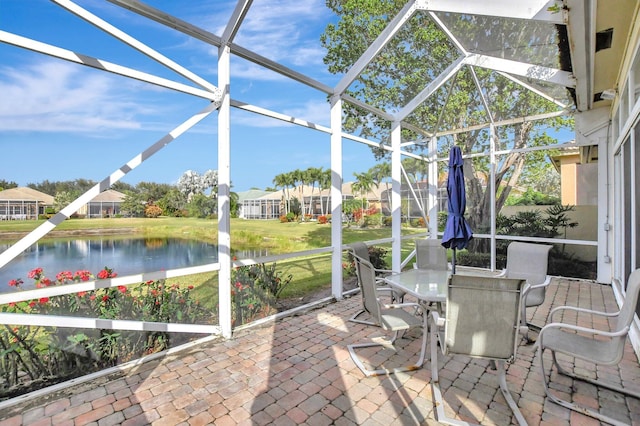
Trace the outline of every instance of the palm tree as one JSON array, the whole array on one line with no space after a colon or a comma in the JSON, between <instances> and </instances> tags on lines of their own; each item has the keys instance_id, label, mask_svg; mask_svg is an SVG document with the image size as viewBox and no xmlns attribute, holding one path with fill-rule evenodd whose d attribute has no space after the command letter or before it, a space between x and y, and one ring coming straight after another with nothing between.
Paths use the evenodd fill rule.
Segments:
<instances>
[{"instance_id":1,"label":"palm tree","mask_svg":"<svg viewBox=\"0 0 640 426\"><path fill-rule=\"evenodd\" d=\"M320 193L320 199L322 215L326 215L326 203L323 202L322 195L322 191L327 190L331 188L331 169L322 171L318 181L319 185Z\"/></svg>"},{"instance_id":2,"label":"palm tree","mask_svg":"<svg viewBox=\"0 0 640 426\"><path fill-rule=\"evenodd\" d=\"M353 172L356 179L352 187L354 191L357 191L362 197L362 202L363 218L364 216L364 204L366 196L371 190L375 184L372 173L369 171L362 173Z\"/></svg>"},{"instance_id":3,"label":"palm tree","mask_svg":"<svg viewBox=\"0 0 640 426\"><path fill-rule=\"evenodd\" d=\"M291 172L290 171L290 176L293 187L298 187L299 201L301 204L301 212L304 217L304 199L303 188L305 180L304 172L299 169L297 169Z\"/></svg>"},{"instance_id":4,"label":"palm tree","mask_svg":"<svg viewBox=\"0 0 640 426\"><path fill-rule=\"evenodd\" d=\"M389 181L386 179L391 177L391 167L390 163L387 162L383 163L379 163L370 169L369 170L374 180L376 187L379 188L380 184L384 182L386 187L387 201L389 207L391 204L390 200L389 187ZM379 201L382 208L382 196L380 195Z\"/></svg>"},{"instance_id":5,"label":"palm tree","mask_svg":"<svg viewBox=\"0 0 640 426\"><path fill-rule=\"evenodd\" d=\"M281 173L283 174L279 174L274 177L273 181L272 181L276 188L282 188L283 192L284 193L286 197L285 208L285 214L289 212L289 206L288 185L286 173Z\"/></svg>"},{"instance_id":6,"label":"palm tree","mask_svg":"<svg viewBox=\"0 0 640 426\"><path fill-rule=\"evenodd\" d=\"M289 172L284 174L284 182L287 200L287 213L291 211L291 200L290 189L296 188L295 187L295 182L294 175L291 173L293 172Z\"/></svg>"},{"instance_id":7,"label":"palm tree","mask_svg":"<svg viewBox=\"0 0 640 426\"><path fill-rule=\"evenodd\" d=\"M308 210L308 215L312 215L314 211L313 206L313 195L315 191L316 185L320 180L323 172L322 168L318 168L310 167L305 172L307 183L311 184L311 192L309 205Z\"/></svg>"}]
</instances>

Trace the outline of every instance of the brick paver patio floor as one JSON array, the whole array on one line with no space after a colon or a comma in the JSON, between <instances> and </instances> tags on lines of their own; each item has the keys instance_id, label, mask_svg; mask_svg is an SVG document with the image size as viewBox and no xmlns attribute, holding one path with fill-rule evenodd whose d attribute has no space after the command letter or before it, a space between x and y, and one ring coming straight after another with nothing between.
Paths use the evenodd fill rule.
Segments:
<instances>
[{"instance_id":1,"label":"brick paver patio floor","mask_svg":"<svg viewBox=\"0 0 640 426\"><path fill-rule=\"evenodd\" d=\"M380 329L346 321L360 306L360 295L264 325L243 330L227 341L202 341L187 348L125 370L72 386L0 406L0 425L17 425L220 425L400 425L435 424L430 383L430 360L419 371L366 378L351 360L346 345L383 335ZM508 425L515 421L500 392L496 377L488 362L461 357L440 357L441 386L449 415L487 425ZM516 401L530 425L598 425L595 421L545 400L537 356L532 345L521 344L517 360L508 367L507 381ZM553 279L545 304L527 314L534 324L544 325L551 307L567 304L611 311L617 310L611 287L582 281ZM557 376L554 369L553 388L566 397L575 386L574 400L591 407L596 407L627 423L640 425L640 401ZM631 347L628 343L625 357L618 367L597 369L600 376L640 391L640 367ZM402 352L416 350L418 346L409 335ZM595 366L576 361L574 368L593 372Z\"/></svg>"}]
</instances>

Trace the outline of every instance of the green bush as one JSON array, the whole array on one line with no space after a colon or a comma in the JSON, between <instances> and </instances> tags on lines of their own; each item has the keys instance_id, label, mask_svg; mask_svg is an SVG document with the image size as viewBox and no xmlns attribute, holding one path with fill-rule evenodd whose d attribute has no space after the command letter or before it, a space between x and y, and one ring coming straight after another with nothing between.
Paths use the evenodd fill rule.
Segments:
<instances>
[{"instance_id":1,"label":"green bush","mask_svg":"<svg viewBox=\"0 0 640 426\"><path fill-rule=\"evenodd\" d=\"M159 206L153 205L148 205L145 209L145 217L150 218L156 218L162 215L163 211L162 210Z\"/></svg>"},{"instance_id":2,"label":"green bush","mask_svg":"<svg viewBox=\"0 0 640 426\"><path fill-rule=\"evenodd\" d=\"M387 257L388 250L384 248L375 246L370 246L368 247L370 262L375 269L388 269L385 258ZM346 276L356 276L355 267L355 260L352 253L350 251L347 256L347 262L342 264L343 271Z\"/></svg>"},{"instance_id":3,"label":"green bush","mask_svg":"<svg viewBox=\"0 0 640 426\"><path fill-rule=\"evenodd\" d=\"M561 253L559 250L555 250L555 246L549 257L548 270L548 274L554 276L560 276L587 279L596 279L597 271L597 266L595 262L584 262ZM490 253L472 252L464 250L457 252L456 260L456 264L459 265L482 268L489 268L491 260ZM496 253L496 269L499 270L506 268L506 247L509 242L504 242L504 253Z\"/></svg>"},{"instance_id":4,"label":"green bush","mask_svg":"<svg viewBox=\"0 0 640 426\"><path fill-rule=\"evenodd\" d=\"M374 227L378 227L382 225L382 214L378 212L379 213L374 213L363 217L362 220L362 226L363 228Z\"/></svg>"},{"instance_id":5,"label":"green bush","mask_svg":"<svg viewBox=\"0 0 640 426\"><path fill-rule=\"evenodd\" d=\"M418 218L414 218L410 220L411 227L418 228L425 228L426 226L426 224L424 218L420 217Z\"/></svg>"},{"instance_id":6,"label":"green bush","mask_svg":"<svg viewBox=\"0 0 640 426\"><path fill-rule=\"evenodd\" d=\"M439 211L437 216L438 230L440 232L444 232L445 227L448 216L448 212L446 211Z\"/></svg>"},{"instance_id":7,"label":"green bush","mask_svg":"<svg viewBox=\"0 0 640 426\"><path fill-rule=\"evenodd\" d=\"M245 324L255 319L267 316L275 311L275 303L284 288L290 283L293 278L291 274L284 275L276 269L276 262L269 266L262 264L236 267L232 273L232 320L234 325Z\"/></svg>"}]
</instances>

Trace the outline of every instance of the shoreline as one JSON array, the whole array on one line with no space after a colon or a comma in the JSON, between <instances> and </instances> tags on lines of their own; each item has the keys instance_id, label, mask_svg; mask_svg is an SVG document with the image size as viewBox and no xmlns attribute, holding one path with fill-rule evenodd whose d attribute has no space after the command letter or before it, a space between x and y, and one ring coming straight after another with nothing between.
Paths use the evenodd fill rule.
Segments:
<instances>
[{"instance_id":1,"label":"shoreline","mask_svg":"<svg viewBox=\"0 0 640 426\"><path fill-rule=\"evenodd\" d=\"M41 238L43 239L55 237L55 238L77 236L85 237L105 235L110 235L133 234L136 228L100 228L96 229L86 229L64 230L52 230ZM24 231L20 232L4 231L0 231L0 242L8 242L23 238L31 232Z\"/></svg>"}]
</instances>

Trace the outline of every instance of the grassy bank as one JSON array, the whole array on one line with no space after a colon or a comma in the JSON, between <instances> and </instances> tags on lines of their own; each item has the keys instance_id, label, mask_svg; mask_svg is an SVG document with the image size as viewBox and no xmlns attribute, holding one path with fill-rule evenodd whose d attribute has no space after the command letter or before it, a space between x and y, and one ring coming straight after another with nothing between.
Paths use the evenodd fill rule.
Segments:
<instances>
[{"instance_id":1,"label":"grassy bank","mask_svg":"<svg viewBox=\"0 0 640 426\"><path fill-rule=\"evenodd\" d=\"M83 219L70 219L62 223L53 231L47 235L46 239L73 238L84 236L114 234L124 235L128 238L137 236L147 238L183 238L217 244L217 221L192 218L156 218L156 219L135 218ZM330 246L331 242L331 228L329 224L307 223L281 223L277 221L231 219L231 247L236 252L250 250L265 250L270 254L288 253ZM286 260L278 262L278 270L293 276L292 281L282 294L283 298L301 297L331 285L331 255L324 254ZM217 274L198 274L176 280L183 284L194 285L198 290L199 297L204 301L217 301ZM42 221L2 221L0 225L0 242L15 242L44 222ZM390 238L391 228L367 229L344 228L343 233L343 243ZM404 243L403 257L412 249L412 243ZM416 233L425 231L418 229L403 229L403 233Z\"/></svg>"}]
</instances>

